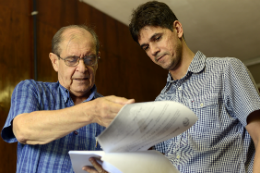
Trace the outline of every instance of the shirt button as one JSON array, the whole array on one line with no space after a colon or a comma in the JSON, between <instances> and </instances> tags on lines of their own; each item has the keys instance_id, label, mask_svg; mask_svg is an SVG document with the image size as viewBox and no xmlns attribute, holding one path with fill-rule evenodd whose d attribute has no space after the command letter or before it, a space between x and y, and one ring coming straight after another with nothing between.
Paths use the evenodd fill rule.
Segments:
<instances>
[{"instance_id":1,"label":"shirt button","mask_svg":"<svg viewBox=\"0 0 260 173\"><path fill-rule=\"evenodd\" d=\"M181 86L180 88L179 86L178 90L182 90Z\"/></svg>"},{"instance_id":2,"label":"shirt button","mask_svg":"<svg viewBox=\"0 0 260 173\"><path fill-rule=\"evenodd\" d=\"M203 103L200 103L200 106L203 107Z\"/></svg>"},{"instance_id":3,"label":"shirt button","mask_svg":"<svg viewBox=\"0 0 260 173\"><path fill-rule=\"evenodd\" d=\"M180 159L180 155L177 155L177 159Z\"/></svg>"}]
</instances>

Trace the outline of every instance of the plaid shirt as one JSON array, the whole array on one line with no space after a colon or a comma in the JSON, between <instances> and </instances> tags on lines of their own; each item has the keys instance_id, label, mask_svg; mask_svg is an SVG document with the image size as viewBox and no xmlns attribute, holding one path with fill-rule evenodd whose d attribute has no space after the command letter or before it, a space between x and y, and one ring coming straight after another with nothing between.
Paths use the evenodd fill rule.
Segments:
<instances>
[{"instance_id":1,"label":"plaid shirt","mask_svg":"<svg viewBox=\"0 0 260 173\"><path fill-rule=\"evenodd\" d=\"M18 142L17 151L17 162L16 173L34 173L39 172L52 173L72 173L73 171L72 165L68 153L69 150L100 150L100 146L96 147L95 137L99 135L105 128L95 123L83 127L71 133L64 137L56 140L44 145L24 145ZM57 110L73 106L74 104L70 96L69 91L59 84L59 82L53 83L41 82L37 82L33 80L26 80L19 83L13 91L11 102L11 107L5 124L1 134L4 140L9 143L17 142L12 130L11 123L14 118L19 114L42 110ZM83 102L89 101L101 96L100 94L96 92L96 87L94 86L91 94L88 99Z\"/></svg>"},{"instance_id":2,"label":"plaid shirt","mask_svg":"<svg viewBox=\"0 0 260 173\"><path fill-rule=\"evenodd\" d=\"M232 58L208 58L198 51L195 56L189 67L186 75L181 80L173 80L168 73L167 84L156 99L156 101L167 100L172 100L182 103L191 109L198 116L198 121L189 129L176 137L163 142L155 146L156 150L166 154L165 155L179 171L185 173L190 172L216 172L220 173L229 172L237 173L248 172L252 172L254 157L254 145L249 133L245 130L247 116L254 111L260 109L260 100L258 91L257 91L249 73L245 66L238 59Z\"/></svg>"}]
</instances>

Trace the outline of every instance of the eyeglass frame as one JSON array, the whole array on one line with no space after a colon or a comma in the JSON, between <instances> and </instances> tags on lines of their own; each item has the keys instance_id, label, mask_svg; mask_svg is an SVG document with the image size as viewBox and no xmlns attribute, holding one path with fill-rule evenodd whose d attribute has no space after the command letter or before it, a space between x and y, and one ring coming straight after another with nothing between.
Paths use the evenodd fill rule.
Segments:
<instances>
[{"instance_id":1,"label":"eyeglass frame","mask_svg":"<svg viewBox=\"0 0 260 173\"><path fill-rule=\"evenodd\" d=\"M85 64L92 67L95 66L100 58L101 57L97 57L96 55L94 55L96 60L94 64L93 65L89 65L85 63L85 60L87 56L85 56L82 58L81 58L77 56L71 56L64 58L61 57L57 54L55 54L58 58L63 60L65 64L69 67L75 67L79 64L79 60L82 59L84 63ZM67 59L71 57L77 57L77 63L75 65L71 66L67 64Z\"/></svg>"}]
</instances>

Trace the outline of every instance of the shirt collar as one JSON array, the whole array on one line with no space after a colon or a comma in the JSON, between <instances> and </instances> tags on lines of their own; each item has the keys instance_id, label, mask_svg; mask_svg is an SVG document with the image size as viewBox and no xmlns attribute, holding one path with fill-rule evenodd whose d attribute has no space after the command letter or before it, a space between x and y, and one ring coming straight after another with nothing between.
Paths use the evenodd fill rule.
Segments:
<instances>
[{"instance_id":1,"label":"shirt collar","mask_svg":"<svg viewBox=\"0 0 260 173\"><path fill-rule=\"evenodd\" d=\"M202 52L198 51L197 52L194 57L188 69L188 72L197 73L201 72L205 67L206 63L206 57Z\"/></svg>"},{"instance_id":2,"label":"shirt collar","mask_svg":"<svg viewBox=\"0 0 260 173\"><path fill-rule=\"evenodd\" d=\"M205 67L206 61L206 57L202 52L198 51L197 52L194 57L191 63L185 76L186 76L190 73L198 73L202 71ZM176 81L172 79L170 72L168 73L167 82L173 82Z\"/></svg>"},{"instance_id":3,"label":"shirt collar","mask_svg":"<svg viewBox=\"0 0 260 173\"><path fill-rule=\"evenodd\" d=\"M66 102L68 101L70 97L70 93L69 90L64 87L58 82L59 83L59 87L61 92L61 94L65 102ZM97 98L97 89L95 84L91 89L91 92L88 98L82 102L86 102L94 99Z\"/></svg>"},{"instance_id":4,"label":"shirt collar","mask_svg":"<svg viewBox=\"0 0 260 173\"><path fill-rule=\"evenodd\" d=\"M91 92L88 98L82 102L85 102L93 100L98 97L96 96L97 94L97 89L95 85L91 88Z\"/></svg>"}]
</instances>

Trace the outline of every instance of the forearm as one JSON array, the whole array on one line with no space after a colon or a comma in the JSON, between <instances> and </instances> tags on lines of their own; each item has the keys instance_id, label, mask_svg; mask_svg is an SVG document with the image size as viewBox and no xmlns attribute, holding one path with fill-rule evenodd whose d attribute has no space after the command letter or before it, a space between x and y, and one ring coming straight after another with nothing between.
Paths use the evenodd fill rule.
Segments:
<instances>
[{"instance_id":1,"label":"forearm","mask_svg":"<svg viewBox=\"0 0 260 173\"><path fill-rule=\"evenodd\" d=\"M256 173L260 173L260 166L259 168L260 162L260 110L258 110L253 112L248 116L247 120L248 126L247 124L246 128L250 135L254 143L255 149L255 154L254 163L253 172Z\"/></svg>"},{"instance_id":2,"label":"forearm","mask_svg":"<svg viewBox=\"0 0 260 173\"><path fill-rule=\"evenodd\" d=\"M260 144L258 141L258 144L255 144L255 154L254 163L253 172L256 173L260 173L260 165L259 167L260 163Z\"/></svg>"},{"instance_id":3,"label":"forearm","mask_svg":"<svg viewBox=\"0 0 260 173\"><path fill-rule=\"evenodd\" d=\"M47 111L36 111L31 113L25 114L21 114L14 118L13 123L13 130L14 134L19 142L26 144L43 144L48 143L54 140L62 137L73 131L91 123L97 123L102 126L107 127L112 121L119 111L123 106L123 105L132 103L135 101L132 99L128 100L124 98L113 96L108 96L95 99L95 100L83 103L77 105L72 107L59 110Z\"/></svg>"},{"instance_id":4,"label":"forearm","mask_svg":"<svg viewBox=\"0 0 260 173\"><path fill-rule=\"evenodd\" d=\"M45 111L36 111L31 113L21 114L14 118L13 123L13 131L15 135L19 142L26 144L45 144L50 142L56 139L58 139L68 134L73 131L91 123L93 119L91 114L85 114L84 111L85 107L91 106L88 104L81 104L72 107L59 110Z\"/></svg>"}]
</instances>

